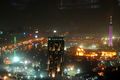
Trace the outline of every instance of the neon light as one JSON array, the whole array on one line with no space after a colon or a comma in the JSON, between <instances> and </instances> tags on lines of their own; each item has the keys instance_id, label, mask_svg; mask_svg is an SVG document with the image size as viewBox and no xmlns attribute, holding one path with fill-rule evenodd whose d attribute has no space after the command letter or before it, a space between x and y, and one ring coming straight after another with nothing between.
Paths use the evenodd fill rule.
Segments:
<instances>
[{"instance_id":1,"label":"neon light","mask_svg":"<svg viewBox=\"0 0 120 80\"><path fill-rule=\"evenodd\" d=\"M110 20L109 33L109 39L108 46L113 46L112 35L113 37L112 26L112 16L110 16Z\"/></svg>"},{"instance_id":2,"label":"neon light","mask_svg":"<svg viewBox=\"0 0 120 80\"><path fill-rule=\"evenodd\" d=\"M109 46L113 46L112 35L112 26L110 24L109 29Z\"/></svg>"}]
</instances>

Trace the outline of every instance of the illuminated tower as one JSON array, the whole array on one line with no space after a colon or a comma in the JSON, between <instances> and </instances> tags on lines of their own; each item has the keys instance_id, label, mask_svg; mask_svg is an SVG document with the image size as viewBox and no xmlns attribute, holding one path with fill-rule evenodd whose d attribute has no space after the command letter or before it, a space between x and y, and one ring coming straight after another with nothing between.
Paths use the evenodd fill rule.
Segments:
<instances>
[{"instance_id":1,"label":"illuminated tower","mask_svg":"<svg viewBox=\"0 0 120 80\"><path fill-rule=\"evenodd\" d=\"M64 41L63 37L49 37L48 40L48 69L49 77L54 78L58 75L61 75L62 77L62 73L63 69L62 71L63 62L64 48Z\"/></svg>"},{"instance_id":2,"label":"illuminated tower","mask_svg":"<svg viewBox=\"0 0 120 80\"><path fill-rule=\"evenodd\" d=\"M109 27L109 37L108 46L110 47L114 46L113 45L112 37L113 35L112 22L112 16L110 16L110 20Z\"/></svg>"}]
</instances>

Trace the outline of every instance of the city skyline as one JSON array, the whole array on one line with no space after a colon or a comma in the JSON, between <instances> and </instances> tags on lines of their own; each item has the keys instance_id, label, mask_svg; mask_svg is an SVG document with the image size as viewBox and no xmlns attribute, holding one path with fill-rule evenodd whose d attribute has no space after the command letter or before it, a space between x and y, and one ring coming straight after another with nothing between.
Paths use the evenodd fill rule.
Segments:
<instances>
[{"instance_id":1,"label":"city skyline","mask_svg":"<svg viewBox=\"0 0 120 80\"><path fill-rule=\"evenodd\" d=\"M120 0L0 0L0 80L111 80L119 80L120 68L120 22L119 24L120 18Z\"/></svg>"}]
</instances>

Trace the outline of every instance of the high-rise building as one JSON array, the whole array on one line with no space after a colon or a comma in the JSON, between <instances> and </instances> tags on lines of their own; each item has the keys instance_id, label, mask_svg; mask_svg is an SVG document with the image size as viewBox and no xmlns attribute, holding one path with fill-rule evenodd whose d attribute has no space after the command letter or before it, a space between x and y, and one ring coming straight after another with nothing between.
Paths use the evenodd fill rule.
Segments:
<instances>
[{"instance_id":1,"label":"high-rise building","mask_svg":"<svg viewBox=\"0 0 120 80\"><path fill-rule=\"evenodd\" d=\"M48 69L49 77L55 78L57 75L62 75L62 68L63 62L64 48L64 41L63 37L49 37L48 40Z\"/></svg>"}]
</instances>

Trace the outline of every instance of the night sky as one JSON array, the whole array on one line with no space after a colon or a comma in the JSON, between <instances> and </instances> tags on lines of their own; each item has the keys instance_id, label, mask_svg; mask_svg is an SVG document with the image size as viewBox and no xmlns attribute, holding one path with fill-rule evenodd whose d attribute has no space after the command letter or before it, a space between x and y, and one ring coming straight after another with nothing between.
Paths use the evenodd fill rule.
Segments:
<instances>
[{"instance_id":1,"label":"night sky","mask_svg":"<svg viewBox=\"0 0 120 80\"><path fill-rule=\"evenodd\" d=\"M22 31L24 27L27 27L32 26L32 27L36 26L42 31L48 31L54 29L56 29L60 31L69 31L75 33L107 33L108 29L109 17L111 15L113 15L113 24L114 34L116 34L120 32L120 7L117 5L120 4L116 1L118 0L113 0L114 2L111 0L100 0L98 4L101 6L97 8L75 8L73 4L71 7L71 8L65 6L67 8L60 9L60 1L58 0L0 0L0 29L11 30L20 30ZM66 0L66 2L68 1L70 0ZM64 5L64 3L62 4Z\"/></svg>"}]
</instances>

